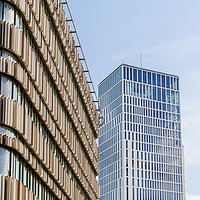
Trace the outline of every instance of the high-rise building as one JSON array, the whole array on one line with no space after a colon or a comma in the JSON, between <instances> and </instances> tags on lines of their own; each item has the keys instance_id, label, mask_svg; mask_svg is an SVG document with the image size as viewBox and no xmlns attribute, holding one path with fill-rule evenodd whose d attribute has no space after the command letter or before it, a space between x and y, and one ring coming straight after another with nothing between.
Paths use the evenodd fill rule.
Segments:
<instances>
[{"instance_id":1,"label":"high-rise building","mask_svg":"<svg viewBox=\"0 0 200 200\"><path fill-rule=\"evenodd\" d=\"M179 77L169 74L142 68L122 64L113 72L99 84L98 91L100 104L105 123L101 127L99 133L99 163L100 171L99 175L100 195L100 200L159 200L185 200L184 162L181 131L180 102Z\"/></svg>"},{"instance_id":2,"label":"high-rise building","mask_svg":"<svg viewBox=\"0 0 200 200\"><path fill-rule=\"evenodd\" d=\"M99 118L95 103L93 96L94 91L90 90L89 82L83 66L84 58L79 56L78 49L74 36L75 31L70 29L69 23L73 21L70 17L67 20L63 1L57 0L13 0L5 1L1 0L0 3L0 200L14 199L18 200L27 199L36 199L47 200L60 199L64 200L71 199L77 200L82 199L98 199L99 191L98 183L96 177L98 174L98 150L97 143Z\"/></svg>"}]
</instances>

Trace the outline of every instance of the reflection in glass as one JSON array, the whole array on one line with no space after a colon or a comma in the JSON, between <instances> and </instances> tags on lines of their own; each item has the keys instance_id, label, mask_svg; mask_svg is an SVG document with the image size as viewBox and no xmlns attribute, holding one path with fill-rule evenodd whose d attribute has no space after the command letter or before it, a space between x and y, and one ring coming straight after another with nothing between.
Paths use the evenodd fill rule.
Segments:
<instances>
[{"instance_id":1,"label":"reflection in glass","mask_svg":"<svg viewBox=\"0 0 200 200\"><path fill-rule=\"evenodd\" d=\"M138 70L138 82L142 82L142 74L141 70Z\"/></svg>"},{"instance_id":2,"label":"reflection in glass","mask_svg":"<svg viewBox=\"0 0 200 200\"><path fill-rule=\"evenodd\" d=\"M177 122L180 122L180 115L177 114Z\"/></svg>"},{"instance_id":3,"label":"reflection in glass","mask_svg":"<svg viewBox=\"0 0 200 200\"><path fill-rule=\"evenodd\" d=\"M157 74L157 86L161 86L160 75L161 74Z\"/></svg>"},{"instance_id":4,"label":"reflection in glass","mask_svg":"<svg viewBox=\"0 0 200 200\"><path fill-rule=\"evenodd\" d=\"M176 88L177 85L176 82L176 78L173 78L173 82L174 90L177 90L177 86Z\"/></svg>"},{"instance_id":5,"label":"reflection in glass","mask_svg":"<svg viewBox=\"0 0 200 200\"><path fill-rule=\"evenodd\" d=\"M132 68L130 68L130 80L132 80Z\"/></svg>"},{"instance_id":6,"label":"reflection in glass","mask_svg":"<svg viewBox=\"0 0 200 200\"><path fill-rule=\"evenodd\" d=\"M180 92L176 91L176 104L179 105L180 104L179 93Z\"/></svg>"},{"instance_id":7,"label":"reflection in glass","mask_svg":"<svg viewBox=\"0 0 200 200\"><path fill-rule=\"evenodd\" d=\"M12 82L8 79L2 76L1 81L1 94L7 97L11 98L12 96Z\"/></svg>"},{"instance_id":8,"label":"reflection in glass","mask_svg":"<svg viewBox=\"0 0 200 200\"><path fill-rule=\"evenodd\" d=\"M137 81L137 71L138 70L134 69L133 70L134 81Z\"/></svg>"},{"instance_id":9,"label":"reflection in glass","mask_svg":"<svg viewBox=\"0 0 200 200\"><path fill-rule=\"evenodd\" d=\"M166 76L166 87L169 88L170 88L170 80L169 76Z\"/></svg>"},{"instance_id":10,"label":"reflection in glass","mask_svg":"<svg viewBox=\"0 0 200 200\"><path fill-rule=\"evenodd\" d=\"M151 72L148 72L148 84L151 84Z\"/></svg>"},{"instance_id":11,"label":"reflection in glass","mask_svg":"<svg viewBox=\"0 0 200 200\"><path fill-rule=\"evenodd\" d=\"M157 100L160 101L161 101L161 88L157 88Z\"/></svg>"},{"instance_id":12,"label":"reflection in glass","mask_svg":"<svg viewBox=\"0 0 200 200\"><path fill-rule=\"evenodd\" d=\"M8 128L4 127L1 125L0 126L0 134L2 135L6 135L13 138L15 137L14 133L9 130Z\"/></svg>"},{"instance_id":13,"label":"reflection in glass","mask_svg":"<svg viewBox=\"0 0 200 200\"><path fill-rule=\"evenodd\" d=\"M6 3L4 5L4 19L5 21L11 23L9 24L14 24L14 10L11 6Z\"/></svg>"},{"instance_id":14,"label":"reflection in glass","mask_svg":"<svg viewBox=\"0 0 200 200\"><path fill-rule=\"evenodd\" d=\"M143 83L147 83L147 81L146 78L147 80L146 75L146 71L143 71Z\"/></svg>"},{"instance_id":15,"label":"reflection in glass","mask_svg":"<svg viewBox=\"0 0 200 200\"><path fill-rule=\"evenodd\" d=\"M156 87L153 87L153 100L156 100Z\"/></svg>"},{"instance_id":16,"label":"reflection in glass","mask_svg":"<svg viewBox=\"0 0 200 200\"><path fill-rule=\"evenodd\" d=\"M162 89L162 101L165 102L166 102L166 94L165 89Z\"/></svg>"},{"instance_id":17,"label":"reflection in glass","mask_svg":"<svg viewBox=\"0 0 200 200\"><path fill-rule=\"evenodd\" d=\"M9 174L9 165L10 157L10 153L9 151L2 148L0 148L0 160L4 162L0 162L0 174L2 174L8 176Z\"/></svg>"},{"instance_id":18,"label":"reflection in glass","mask_svg":"<svg viewBox=\"0 0 200 200\"><path fill-rule=\"evenodd\" d=\"M152 77L153 85L157 86L156 85L156 74L154 73L152 73Z\"/></svg>"},{"instance_id":19,"label":"reflection in glass","mask_svg":"<svg viewBox=\"0 0 200 200\"><path fill-rule=\"evenodd\" d=\"M173 91L171 91L171 103L174 104L175 104L175 92Z\"/></svg>"},{"instance_id":20,"label":"reflection in glass","mask_svg":"<svg viewBox=\"0 0 200 200\"><path fill-rule=\"evenodd\" d=\"M19 174L19 161L18 157L15 156L16 168L16 177L15 177L18 181L20 177Z\"/></svg>"},{"instance_id":21,"label":"reflection in glass","mask_svg":"<svg viewBox=\"0 0 200 200\"><path fill-rule=\"evenodd\" d=\"M165 87L165 75L162 75L162 87Z\"/></svg>"},{"instance_id":22,"label":"reflection in glass","mask_svg":"<svg viewBox=\"0 0 200 200\"><path fill-rule=\"evenodd\" d=\"M0 2L0 20L4 19L3 18L3 4L4 3Z\"/></svg>"},{"instance_id":23,"label":"reflection in glass","mask_svg":"<svg viewBox=\"0 0 200 200\"><path fill-rule=\"evenodd\" d=\"M170 90L167 90L167 96L166 94L167 99L167 103L170 103Z\"/></svg>"},{"instance_id":24,"label":"reflection in glass","mask_svg":"<svg viewBox=\"0 0 200 200\"><path fill-rule=\"evenodd\" d=\"M173 79L175 78L171 77L171 82L170 80L171 87L169 88L174 89L173 84Z\"/></svg>"},{"instance_id":25,"label":"reflection in glass","mask_svg":"<svg viewBox=\"0 0 200 200\"><path fill-rule=\"evenodd\" d=\"M127 80L129 80L129 68L127 66Z\"/></svg>"},{"instance_id":26,"label":"reflection in glass","mask_svg":"<svg viewBox=\"0 0 200 200\"><path fill-rule=\"evenodd\" d=\"M13 100L17 100L17 87L14 83L13 86Z\"/></svg>"}]
</instances>

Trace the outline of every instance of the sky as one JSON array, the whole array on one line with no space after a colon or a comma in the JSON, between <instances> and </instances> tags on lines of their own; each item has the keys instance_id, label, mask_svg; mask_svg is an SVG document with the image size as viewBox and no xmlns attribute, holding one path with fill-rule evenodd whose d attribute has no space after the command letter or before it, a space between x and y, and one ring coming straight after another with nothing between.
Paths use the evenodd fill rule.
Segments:
<instances>
[{"instance_id":1,"label":"sky","mask_svg":"<svg viewBox=\"0 0 200 200\"><path fill-rule=\"evenodd\" d=\"M200 173L200 77L200 4L199 0L129 0L103 0L99 1L93 0L75 0L68 1L78 33L96 90L100 82L115 69L121 64L124 63L136 66L141 66L141 53L142 55L142 67L177 75L180 77L181 91L181 104L183 145L185 149L186 192L187 200L200 200L200 191L199 187Z\"/></svg>"}]
</instances>

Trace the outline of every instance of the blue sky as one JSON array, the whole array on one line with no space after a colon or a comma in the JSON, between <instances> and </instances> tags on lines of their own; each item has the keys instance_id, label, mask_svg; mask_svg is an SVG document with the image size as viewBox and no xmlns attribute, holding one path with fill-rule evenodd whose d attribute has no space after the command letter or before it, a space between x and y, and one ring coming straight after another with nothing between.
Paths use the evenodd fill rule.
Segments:
<instances>
[{"instance_id":1,"label":"blue sky","mask_svg":"<svg viewBox=\"0 0 200 200\"><path fill-rule=\"evenodd\" d=\"M69 3L87 61L95 87L110 73L122 63L138 66L140 66L140 55L142 52L143 58L143 67L174 74L178 75L181 80L182 129L183 139L183 143L185 147L186 192L187 196L187 200L200 200L199 182L200 176L200 79L200 5L200 0L150 0L142 0L138 1L134 0L103 0L99 1L91 0L74 0Z\"/></svg>"}]
</instances>

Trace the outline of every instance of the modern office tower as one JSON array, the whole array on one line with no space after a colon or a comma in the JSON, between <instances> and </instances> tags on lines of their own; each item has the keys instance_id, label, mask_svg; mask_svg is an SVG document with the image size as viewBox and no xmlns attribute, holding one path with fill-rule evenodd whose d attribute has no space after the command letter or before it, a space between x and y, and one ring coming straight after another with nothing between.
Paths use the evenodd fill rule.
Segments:
<instances>
[{"instance_id":1,"label":"modern office tower","mask_svg":"<svg viewBox=\"0 0 200 200\"><path fill-rule=\"evenodd\" d=\"M96 142L98 135L98 115L91 90L84 71L83 58L79 56L77 49L81 47L75 47L74 30L70 30L69 24L72 19L66 20L63 4L58 0L16 0L4 1L0 0L0 5L0 200L14 199L19 200L25 199L28 200L34 199L49 200L60 199L64 200L71 199L77 200L82 199L98 199L99 192L98 183L96 177L98 174L98 148Z\"/></svg>"},{"instance_id":2,"label":"modern office tower","mask_svg":"<svg viewBox=\"0 0 200 200\"><path fill-rule=\"evenodd\" d=\"M113 72L99 84L99 98L100 104L104 118L104 123L99 132L99 152L100 159L99 163L100 171L99 175L100 195L100 200L181 200L185 200L184 187L184 172L183 149L181 135L180 104L179 77L173 75L122 64Z\"/></svg>"}]
</instances>

